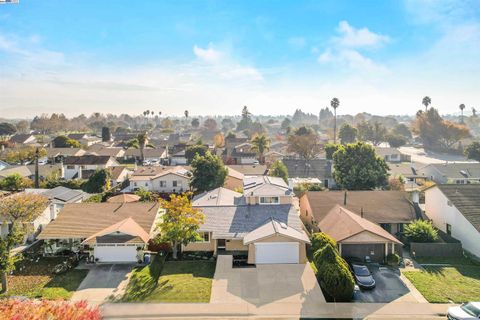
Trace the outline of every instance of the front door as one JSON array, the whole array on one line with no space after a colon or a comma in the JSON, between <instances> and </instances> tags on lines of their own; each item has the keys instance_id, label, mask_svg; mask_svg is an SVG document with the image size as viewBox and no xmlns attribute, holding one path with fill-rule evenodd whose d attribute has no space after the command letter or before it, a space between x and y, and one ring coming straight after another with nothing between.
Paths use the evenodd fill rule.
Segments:
<instances>
[{"instance_id":1,"label":"front door","mask_svg":"<svg viewBox=\"0 0 480 320\"><path fill-rule=\"evenodd\" d=\"M226 245L226 240L224 239L217 239L217 248L220 249L225 249Z\"/></svg>"}]
</instances>

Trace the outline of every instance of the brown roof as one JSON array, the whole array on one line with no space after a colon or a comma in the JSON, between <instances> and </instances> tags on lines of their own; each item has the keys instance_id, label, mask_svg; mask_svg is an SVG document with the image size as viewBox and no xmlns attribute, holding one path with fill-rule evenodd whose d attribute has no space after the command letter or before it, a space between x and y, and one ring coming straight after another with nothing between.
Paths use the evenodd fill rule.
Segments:
<instances>
[{"instance_id":1,"label":"brown roof","mask_svg":"<svg viewBox=\"0 0 480 320\"><path fill-rule=\"evenodd\" d=\"M40 239L62 239L75 238L84 239L130 217L150 235L159 207L158 203L135 202L137 203L78 203L66 204L64 208L60 211L57 218L48 224L38 237Z\"/></svg>"},{"instance_id":2,"label":"brown roof","mask_svg":"<svg viewBox=\"0 0 480 320\"><path fill-rule=\"evenodd\" d=\"M102 243L107 243L105 242L108 238L113 243L120 243L131 242L139 238L143 243L147 243L150 238L149 234L137 223L130 217L129 217L102 230L92 235L82 242L87 244Z\"/></svg>"},{"instance_id":3,"label":"brown roof","mask_svg":"<svg viewBox=\"0 0 480 320\"><path fill-rule=\"evenodd\" d=\"M137 202L141 199L140 198L138 195L132 194L126 194L125 193L115 196L112 197L107 200L108 203L124 203Z\"/></svg>"},{"instance_id":4,"label":"brown roof","mask_svg":"<svg viewBox=\"0 0 480 320\"><path fill-rule=\"evenodd\" d=\"M227 167L232 169L245 175L266 175L268 170L266 165L228 165Z\"/></svg>"},{"instance_id":5,"label":"brown roof","mask_svg":"<svg viewBox=\"0 0 480 320\"><path fill-rule=\"evenodd\" d=\"M111 177L113 180L117 180L119 179L121 174L122 174L124 170L127 170L127 167L125 166L115 166L110 168L111 176Z\"/></svg>"},{"instance_id":6,"label":"brown roof","mask_svg":"<svg viewBox=\"0 0 480 320\"><path fill-rule=\"evenodd\" d=\"M311 191L302 196L307 198L316 221L321 221L330 211L337 204L342 206L356 213L363 212L366 219L376 223L406 223L410 222L416 218L415 210L407 198L407 193L402 191L348 191L346 205L344 203L344 191Z\"/></svg>"},{"instance_id":7,"label":"brown roof","mask_svg":"<svg viewBox=\"0 0 480 320\"><path fill-rule=\"evenodd\" d=\"M368 220L361 217L357 214L337 204L335 207L331 209L324 219L320 221L319 226L321 231L329 235L338 242L340 242L365 231L369 232L395 243L402 244L401 242L388 232L378 225Z\"/></svg>"},{"instance_id":8,"label":"brown roof","mask_svg":"<svg viewBox=\"0 0 480 320\"><path fill-rule=\"evenodd\" d=\"M64 164L67 165L87 165L104 164L108 163L108 161L112 158L109 156L87 155L83 155L81 156L70 156L66 158L65 157Z\"/></svg>"}]
</instances>

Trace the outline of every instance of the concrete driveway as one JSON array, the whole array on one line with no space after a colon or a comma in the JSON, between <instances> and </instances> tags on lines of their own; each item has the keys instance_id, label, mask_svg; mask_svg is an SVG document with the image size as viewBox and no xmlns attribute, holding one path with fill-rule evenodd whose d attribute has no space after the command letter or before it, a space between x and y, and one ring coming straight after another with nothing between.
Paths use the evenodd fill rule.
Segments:
<instances>
[{"instance_id":1,"label":"concrete driveway","mask_svg":"<svg viewBox=\"0 0 480 320\"><path fill-rule=\"evenodd\" d=\"M309 264L281 264L259 265L254 268L238 268L232 269L232 256L220 255L217 260L217 264L212 287L212 293L210 303L214 304L219 303L233 303L246 304L254 308L292 308L298 310L300 314L313 311L326 303L325 299L316 279L314 273Z\"/></svg>"},{"instance_id":2,"label":"concrete driveway","mask_svg":"<svg viewBox=\"0 0 480 320\"><path fill-rule=\"evenodd\" d=\"M371 290L364 290L356 289L354 295L354 302L388 303L394 301L411 302L417 302L417 300L411 293L400 277L400 271L384 267L380 267L374 264L368 266L368 267L376 282L376 287Z\"/></svg>"},{"instance_id":3,"label":"concrete driveway","mask_svg":"<svg viewBox=\"0 0 480 320\"><path fill-rule=\"evenodd\" d=\"M86 300L89 304L98 305L106 301L110 296L119 294L119 292L125 287L128 282L129 276L134 266L135 265L121 264L101 264L89 266L90 271L71 298L72 301Z\"/></svg>"}]
</instances>

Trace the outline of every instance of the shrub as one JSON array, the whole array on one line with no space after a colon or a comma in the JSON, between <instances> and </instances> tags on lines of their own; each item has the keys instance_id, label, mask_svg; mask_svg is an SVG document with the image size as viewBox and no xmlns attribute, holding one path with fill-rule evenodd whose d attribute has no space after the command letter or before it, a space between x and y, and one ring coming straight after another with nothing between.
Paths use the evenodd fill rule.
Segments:
<instances>
[{"instance_id":1,"label":"shrub","mask_svg":"<svg viewBox=\"0 0 480 320\"><path fill-rule=\"evenodd\" d=\"M316 254L317 260L315 260L316 266L318 271L317 275L321 286L325 293L335 301L350 301L354 291L355 282L346 262L338 254L331 246L327 245L325 248L320 250L324 254Z\"/></svg>"},{"instance_id":2,"label":"shrub","mask_svg":"<svg viewBox=\"0 0 480 320\"><path fill-rule=\"evenodd\" d=\"M66 301L33 300L25 300L9 299L7 300L0 300L0 311L1 319L44 319L67 320L73 319L92 320L101 320L101 315L99 309L95 307L89 307L85 301L81 301L73 303Z\"/></svg>"},{"instance_id":3,"label":"shrub","mask_svg":"<svg viewBox=\"0 0 480 320\"><path fill-rule=\"evenodd\" d=\"M415 242L424 243L433 242L438 239L438 232L434 227L431 222L423 220L415 220L407 225L404 230L404 234L411 242Z\"/></svg>"},{"instance_id":4,"label":"shrub","mask_svg":"<svg viewBox=\"0 0 480 320\"><path fill-rule=\"evenodd\" d=\"M334 263L335 259L338 254L337 250L329 244L325 244L325 245L316 251L315 251L313 256L313 260L317 269L321 268L323 264L328 263Z\"/></svg>"},{"instance_id":5,"label":"shrub","mask_svg":"<svg viewBox=\"0 0 480 320\"><path fill-rule=\"evenodd\" d=\"M332 238L326 234L322 232L317 232L319 233L314 233L311 238L311 242L312 252L316 252L323 247L328 244L335 248L337 247L336 241Z\"/></svg>"},{"instance_id":6,"label":"shrub","mask_svg":"<svg viewBox=\"0 0 480 320\"><path fill-rule=\"evenodd\" d=\"M387 264L391 266L398 266L400 262L400 256L397 254L388 254L386 260L387 258Z\"/></svg>"}]
</instances>

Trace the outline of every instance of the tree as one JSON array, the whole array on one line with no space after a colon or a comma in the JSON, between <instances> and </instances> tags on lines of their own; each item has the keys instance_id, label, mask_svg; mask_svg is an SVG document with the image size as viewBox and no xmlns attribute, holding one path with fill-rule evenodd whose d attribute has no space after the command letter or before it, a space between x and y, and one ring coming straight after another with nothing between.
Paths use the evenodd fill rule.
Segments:
<instances>
[{"instance_id":1,"label":"tree","mask_svg":"<svg viewBox=\"0 0 480 320\"><path fill-rule=\"evenodd\" d=\"M390 147L395 148L397 148L406 144L407 141L406 140L403 136L399 135L392 134L388 134L387 136L386 134L386 139L390 146Z\"/></svg>"},{"instance_id":2,"label":"tree","mask_svg":"<svg viewBox=\"0 0 480 320\"><path fill-rule=\"evenodd\" d=\"M337 98L333 98L330 103L331 106L334 110L334 142L336 145L336 132L337 118L336 111L340 104L339 100Z\"/></svg>"},{"instance_id":3,"label":"tree","mask_svg":"<svg viewBox=\"0 0 480 320\"><path fill-rule=\"evenodd\" d=\"M252 119L251 118L251 114L249 111L247 106L244 106L242 110L242 114L241 115L242 117L240 121L237 125L237 131L241 131L246 129L250 129L250 128L253 123Z\"/></svg>"},{"instance_id":4,"label":"tree","mask_svg":"<svg viewBox=\"0 0 480 320\"><path fill-rule=\"evenodd\" d=\"M281 124L281 129L286 130L291 124L291 120L288 118L284 118L284 119Z\"/></svg>"},{"instance_id":5,"label":"tree","mask_svg":"<svg viewBox=\"0 0 480 320\"><path fill-rule=\"evenodd\" d=\"M409 128L404 124L397 124L392 131L393 134L396 135L404 137L407 141L408 140L412 138L412 135Z\"/></svg>"},{"instance_id":6,"label":"tree","mask_svg":"<svg viewBox=\"0 0 480 320\"><path fill-rule=\"evenodd\" d=\"M313 132L310 128L301 127L288 137L288 151L296 153L298 156L307 161L315 158L320 153L322 149L322 145L319 138L317 133Z\"/></svg>"},{"instance_id":7,"label":"tree","mask_svg":"<svg viewBox=\"0 0 480 320\"><path fill-rule=\"evenodd\" d=\"M282 178L288 185L288 170L281 160L276 160L272 165L269 170L269 175L274 177L278 177Z\"/></svg>"},{"instance_id":8,"label":"tree","mask_svg":"<svg viewBox=\"0 0 480 320\"><path fill-rule=\"evenodd\" d=\"M24 133L28 133L28 130L30 125L28 121L24 120L19 120L21 121L17 122L15 126L16 126L17 132Z\"/></svg>"},{"instance_id":9,"label":"tree","mask_svg":"<svg viewBox=\"0 0 480 320\"><path fill-rule=\"evenodd\" d=\"M337 244L335 240L328 235L322 232L317 232L312 235L310 239L311 241L311 247L313 252L317 252L318 250L323 248L327 245L329 245L334 248L336 248Z\"/></svg>"},{"instance_id":10,"label":"tree","mask_svg":"<svg viewBox=\"0 0 480 320\"><path fill-rule=\"evenodd\" d=\"M385 137L387 133L385 126L384 126L379 122L375 122L373 125L373 136L371 142L372 142L374 146L378 146L381 142L385 141Z\"/></svg>"},{"instance_id":11,"label":"tree","mask_svg":"<svg viewBox=\"0 0 480 320\"><path fill-rule=\"evenodd\" d=\"M90 320L101 320L102 316L98 307L90 307L86 301L69 302L71 301L54 300L20 299L2 299L0 302L0 314L2 315L2 319L44 319L67 320L77 319Z\"/></svg>"},{"instance_id":12,"label":"tree","mask_svg":"<svg viewBox=\"0 0 480 320\"><path fill-rule=\"evenodd\" d=\"M196 155L191 163L192 171L193 176L190 185L191 187L198 192L208 191L223 186L228 172L223 163L221 159L217 156L210 153L208 150L204 156Z\"/></svg>"},{"instance_id":13,"label":"tree","mask_svg":"<svg viewBox=\"0 0 480 320\"><path fill-rule=\"evenodd\" d=\"M464 104L460 104L459 107L459 108L461 111L461 119L460 123L462 123L463 125L464 121L464 117L463 113L465 108L465 105Z\"/></svg>"},{"instance_id":14,"label":"tree","mask_svg":"<svg viewBox=\"0 0 480 320\"><path fill-rule=\"evenodd\" d=\"M477 117L477 111L473 106L472 109L472 117L475 117L473 118Z\"/></svg>"},{"instance_id":15,"label":"tree","mask_svg":"<svg viewBox=\"0 0 480 320\"><path fill-rule=\"evenodd\" d=\"M145 159L144 154L144 150L147 146L148 147L154 148L154 146L150 144L148 144L149 138L148 139L148 135L145 131L145 133L141 133L137 135L134 139L130 140L127 144L129 148L133 148L141 150L140 151L141 159L142 163Z\"/></svg>"},{"instance_id":16,"label":"tree","mask_svg":"<svg viewBox=\"0 0 480 320\"><path fill-rule=\"evenodd\" d=\"M374 137L374 132L373 127L369 122L363 121L357 125L358 135L358 139L361 141L367 142L368 141L372 141Z\"/></svg>"},{"instance_id":17,"label":"tree","mask_svg":"<svg viewBox=\"0 0 480 320\"><path fill-rule=\"evenodd\" d=\"M328 160L332 160L333 158L333 154L339 149L340 145L338 144L329 143L325 145L326 159Z\"/></svg>"},{"instance_id":18,"label":"tree","mask_svg":"<svg viewBox=\"0 0 480 320\"><path fill-rule=\"evenodd\" d=\"M76 140L68 138L68 137L64 135L59 135L61 136L57 136L53 141L54 146L58 148L80 148L81 146L80 142Z\"/></svg>"},{"instance_id":19,"label":"tree","mask_svg":"<svg viewBox=\"0 0 480 320\"><path fill-rule=\"evenodd\" d=\"M201 210L192 207L192 204L189 198L192 193L184 193L186 194L176 195L174 194L170 195L170 201L162 199L160 201L160 207L165 211L161 217L161 221L156 225L160 233L155 242L159 243L163 243L167 242L171 244L173 254L172 255L174 259L177 259L178 245L185 245L200 238L197 230L199 229L200 225L204 223L205 217Z\"/></svg>"},{"instance_id":20,"label":"tree","mask_svg":"<svg viewBox=\"0 0 480 320\"><path fill-rule=\"evenodd\" d=\"M110 128L108 127L102 127L102 140L103 142L107 142L111 141L111 137Z\"/></svg>"},{"instance_id":21,"label":"tree","mask_svg":"<svg viewBox=\"0 0 480 320\"><path fill-rule=\"evenodd\" d=\"M270 139L264 134L256 134L251 141L252 147L251 149L257 153L259 157L260 163L264 163L264 153L270 149Z\"/></svg>"},{"instance_id":22,"label":"tree","mask_svg":"<svg viewBox=\"0 0 480 320\"><path fill-rule=\"evenodd\" d=\"M191 146L190 146L186 148L185 153L185 158L187 159L187 163L191 163L194 158L197 154L201 156L204 156L208 150L208 149L205 145L199 144Z\"/></svg>"},{"instance_id":23,"label":"tree","mask_svg":"<svg viewBox=\"0 0 480 320\"><path fill-rule=\"evenodd\" d=\"M213 131L217 130L217 123L214 119L210 118L209 118L205 120L203 126L209 131Z\"/></svg>"},{"instance_id":24,"label":"tree","mask_svg":"<svg viewBox=\"0 0 480 320\"><path fill-rule=\"evenodd\" d=\"M379 187L383 187L387 184L388 172L388 167L384 159L378 157L375 153L375 149L371 146L362 142L358 142L354 144L349 144L345 146L341 146L333 155L334 165L334 178L340 187L350 190L371 190Z\"/></svg>"},{"instance_id":25,"label":"tree","mask_svg":"<svg viewBox=\"0 0 480 320\"><path fill-rule=\"evenodd\" d=\"M200 123L198 118L193 118L195 119L192 119L191 123L192 127L197 128L200 126Z\"/></svg>"},{"instance_id":26,"label":"tree","mask_svg":"<svg viewBox=\"0 0 480 320\"><path fill-rule=\"evenodd\" d=\"M14 134L17 132L17 128L12 124L4 122L2 123L0 123L0 136L9 136Z\"/></svg>"},{"instance_id":27,"label":"tree","mask_svg":"<svg viewBox=\"0 0 480 320\"><path fill-rule=\"evenodd\" d=\"M426 243L430 242L434 242L438 237L438 231L434 227L431 222L423 220L415 220L405 226L404 231L404 235L412 242Z\"/></svg>"},{"instance_id":28,"label":"tree","mask_svg":"<svg viewBox=\"0 0 480 320\"><path fill-rule=\"evenodd\" d=\"M0 200L0 210L4 223L9 223L9 231L7 235L0 238L0 268L2 287L2 292L7 292L8 288L7 277L7 273L15 269L15 263L20 259L19 255L12 255L11 250L17 245L21 244L25 235L31 227L33 222L45 209L48 203L48 199L42 195L19 193Z\"/></svg>"},{"instance_id":29,"label":"tree","mask_svg":"<svg viewBox=\"0 0 480 320\"><path fill-rule=\"evenodd\" d=\"M2 180L0 182L0 189L10 191L21 191L33 186L33 182L29 179L21 176L21 175L17 173L13 173L13 174L7 176Z\"/></svg>"},{"instance_id":30,"label":"tree","mask_svg":"<svg viewBox=\"0 0 480 320\"><path fill-rule=\"evenodd\" d=\"M225 138L223 134L221 133L219 133L215 135L213 139L214 146L217 148L220 148L224 146L225 144Z\"/></svg>"},{"instance_id":31,"label":"tree","mask_svg":"<svg viewBox=\"0 0 480 320\"><path fill-rule=\"evenodd\" d=\"M184 113L185 118L187 118L188 120L189 115L189 111L187 110L185 110Z\"/></svg>"},{"instance_id":32,"label":"tree","mask_svg":"<svg viewBox=\"0 0 480 320\"><path fill-rule=\"evenodd\" d=\"M466 155L468 159L472 159L478 161L480 161L480 142L474 142L465 148L465 155Z\"/></svg>"},{"instance_id":33,"label":"tree","mask_svg":"<svg viewBox=\"0 0 480 320\"><path fill-rule=\"evenodd\" d=\"M341 127L339 132L339 136L341 143L342 144L346 144L355 142L357 134L357 129L346 123L344 123Z\"/></svg>"},{"instance_id":34,"label":"tree","mask_svg":"<svg viewBox=\"0 0 480 320\"><path fill-rule=\"evenodd\" d=\"M404 181L402 177L401 176L397 178L395 177L389 178L388 183L388 190L400 191L404 191Z\"/></svg>"},{"instance_id":35,"label":"tree","mask_svg":"<svg viewBox=\"0 0 480 320\"><path fill-rule=\"evenodd\" d=\"M221 122L223 131L227 131L233 129L235 126L233 122L230 118L223 118Z\"/></svg>"},{"instance_id":36,"label":"tree","mask_svg":"<svg viewBox=\"0 0 480 320\"><path fill-rule=\"evenodd\" d=\"M100 170L96 170L90 177L83 187L83 190L88 193L101 193L106 191L110 189L111 187L111 178L110 171L106 169L102 169Z\"/></svg>"},{"instance_id":37,"label":"tree","mask_svg":"<svg viewBox=\"0 0 480 320\"><path fill-rule=\"evenodd\" d=\"M428 107L431 103L431 101L430 97L426 96L425 96L422 101L422 103L425 107L425 112L427 112L428 111Z\"/></svg>"},{"instance_id":38,"label":"tree","mask_svg":"<svg viewBox=\"0 0 480 320\"><path fill-rule=\"evenodd\" d=\"M143 187L141 187L141 188L135 191L134 194L140 197L140 201L143 202L152 202L156 200L156 198L152 192Z\"/></svg>"}]
</instances>

